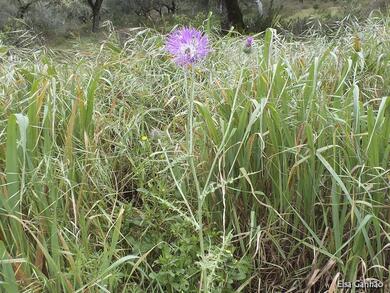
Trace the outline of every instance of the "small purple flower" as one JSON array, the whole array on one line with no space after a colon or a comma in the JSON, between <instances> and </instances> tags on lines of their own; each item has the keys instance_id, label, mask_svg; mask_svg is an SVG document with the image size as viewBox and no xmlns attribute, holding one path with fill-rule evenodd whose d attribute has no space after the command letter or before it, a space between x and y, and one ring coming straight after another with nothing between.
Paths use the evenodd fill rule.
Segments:
<instances>
[{"instance_id":1,"label":"small purple flower","mask_svg":"<svg viewBox=\"0 0 390 293\"><path fill-rule=\"evenodd\" d=\"M251 53L252 47L253 47L254 41L253 37L249 36L248 38L247 36L246 42L244 48L244 52L248 54Z\"/></svg>"},{"instance_id":2,"label":"small purple flower","mask_svg":"<svg viewBox=\"0 0 390 293\"><path fill-rule=\"evenodd\" d=\"M184 27L176 30L169 35L167 40L165 49L172 55L175 63L181 66L188 66L197 63L206 57L210 51L208 38L201 32L193 28L188 28Z\"/></svg>"},{"instance_id":3,"label":"small purple flower","mask_svg":"<svg viewBox=\"0 0 390 293\"><path fill-rule=\"evenodd\" d=\"M253 46L254 41L253 37L249 36L246 40L246 47L249 48Z\"/></svg>"}]
</instances>

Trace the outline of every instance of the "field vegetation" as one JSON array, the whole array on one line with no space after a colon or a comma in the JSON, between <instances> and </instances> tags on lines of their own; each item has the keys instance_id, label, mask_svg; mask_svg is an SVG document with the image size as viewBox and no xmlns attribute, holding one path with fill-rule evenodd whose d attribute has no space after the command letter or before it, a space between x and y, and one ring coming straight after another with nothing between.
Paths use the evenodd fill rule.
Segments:
<instances>
[{"instance_id":1,"label":"field vegetation","mask_svg":"<svg viewBox=\"0 0 390 293\"><path fill-rule=\"evenodd\" d=\"M250 50L245 50L246 37L233 31L223 36L206 19L198 28L208 36L212 50L205 60L188 69L177 66L165 49L166 34L145 28L128 29L125 40L109 25L99 43L76 39L65 47L31 46L35 39L25 36L28 46L0 45L0 292L326 292L342 292L337 287L338 282L371 279L383 282L382 290L389 290L390 246L390 17L376 11L365 22L347 17L326 35L312 29L299 38L270 28L253 36L254 42Z\"/></svg>"}]
</instances>

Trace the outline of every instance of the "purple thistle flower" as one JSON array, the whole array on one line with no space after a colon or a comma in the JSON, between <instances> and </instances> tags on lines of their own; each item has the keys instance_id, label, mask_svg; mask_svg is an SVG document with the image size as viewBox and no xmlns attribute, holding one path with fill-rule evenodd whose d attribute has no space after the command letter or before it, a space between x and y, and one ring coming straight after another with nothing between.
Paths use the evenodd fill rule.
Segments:
<instances>
[{"instance_id":1,"label":"purple thistle flower","mask_svg":"<svg viewBox=\"0 0 390 293\"><path fill-rule=\"evenodd\" d=\"M244 48L244 52L248 54L251 53L252 48L254 43L254 41L253 37L249 36L246 40L246 42Z\"/></svg>"},{"instance_id":2,"label":"purple thistle flower","mask_svg":"<svg viewBox=\"0 0 390 293\"><path fill-rule=\"evenodd\" d=\"M253 37L249 36L246 40L246 47L249 48L253 46L254 41Z\"/></svg>"},{"instance_id":3,"label":"purple thistle flower","mask_svg":"<svg viewBox=\"0 0 390 293\"><path fill-rule=\"evenodd\" d=\"M200 61L206 57L210 51L208 38L201 32L193 28L185 28L178 29L171 33L168 37L165 48L173 57L174 62L178 65L183 66L187 66L192 65Z\"/></svg>"}]
</instances>

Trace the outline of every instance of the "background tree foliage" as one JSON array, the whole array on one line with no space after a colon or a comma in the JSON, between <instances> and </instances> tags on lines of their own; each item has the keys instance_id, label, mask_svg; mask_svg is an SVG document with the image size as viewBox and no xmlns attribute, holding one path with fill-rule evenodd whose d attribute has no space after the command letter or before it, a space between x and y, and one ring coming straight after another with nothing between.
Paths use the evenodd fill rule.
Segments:
<instances>
[{"instance_id":1,"label":"background tree foliage","mask_svg":"<svg viewBox=\"0 0 390 293\"><path fill-rule=\"evenodd\" d=\"M291 15L295 14L294 18L309 17L322 13L327 17L342 9L346 12L363 12L366 14L373 9L386 7L387 0L355 0L351 1L343 0L326 1L308 0L202 0L195 1L186 0L0 0L0 30L13 18L22 20L40 31L60 33L79 28L88 23L93 32L97 32L102 20L110 20L120 26L136 26L148 22L155 22L174 15L194 16L200 13L207 15L210 10L221 19L221 28L227 30L233 27L242 31L248 29L262 31L273 24L278 15L282 14L284 19L288 19Z\"/></svg>"}]
</instances>

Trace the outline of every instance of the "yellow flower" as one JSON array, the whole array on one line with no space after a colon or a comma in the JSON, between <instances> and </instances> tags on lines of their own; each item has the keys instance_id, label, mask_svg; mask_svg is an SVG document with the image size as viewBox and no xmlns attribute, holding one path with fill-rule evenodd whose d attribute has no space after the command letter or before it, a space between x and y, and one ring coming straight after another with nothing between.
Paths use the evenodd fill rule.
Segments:
<instances>
[{"instance_id":1,"label":"yellow flower","mask_svg":"<svg viewBox=\"0 0 390 293\"><path fill-rule=\"evenodd\" d=\"M148 139L148 137L144 135L141 137L142 142L143 141L147 141Z\"/></svg>"}]
</instances>

